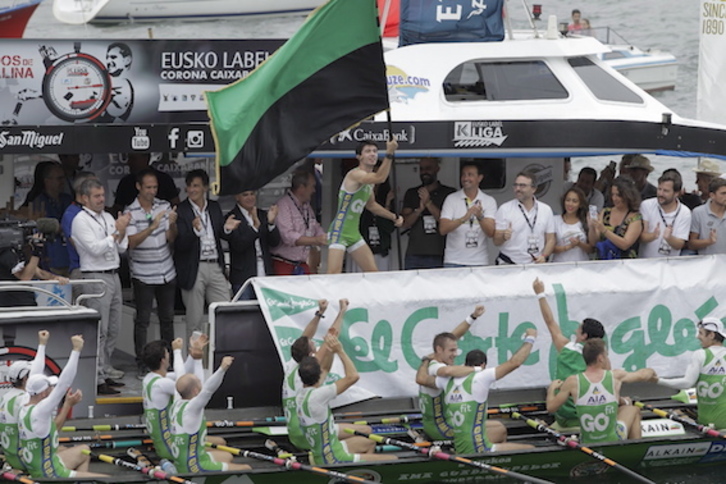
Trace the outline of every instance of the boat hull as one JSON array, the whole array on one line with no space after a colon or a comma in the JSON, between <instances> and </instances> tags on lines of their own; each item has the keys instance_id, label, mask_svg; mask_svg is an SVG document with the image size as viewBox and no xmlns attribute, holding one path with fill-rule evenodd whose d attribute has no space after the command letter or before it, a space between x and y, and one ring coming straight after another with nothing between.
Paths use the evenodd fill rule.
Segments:
<instances>
[{"instance_id":1,"label":"boat hull","mask_svg":"<svg viewBox=\"0 0 726 484\"><path fill-rule=\"evenodd\" d=\"M0 9L0 38L22 38L28 22L38 6L41 0L34 0L29 2L18 5L5 9Z\"/></svg>"},{"instance_id":2,"label":"boat hull","mask_svg":"<svg viewBox=\"0 0 726 484\"><path fill-rule=\"evenodd\" d=\"M702 439L696 436L684 436L679 439L628 441L605 445L593 448L616 462L638 473L646 475L662 475L670 466L705 466L722 465L726 459L726 441ZM526 451L495 453L485 456L466 456L487 464L556 482L573 477L616 475L618 471L584 453L552 444ZM501 477L480 468L422 457L404 457L400 460L377 463L363 463L328 466L326 468L365 478L374 482L392 483L399 482L430 484L445 482L482 482ZM301 471L288 471L279 467L259 467L251 472L241 473L211 473L206 475L182 476L201 484L243 483L252 484L278 484L283 481L282 473L296 472L294 483L299 484L319 484L332 481L328 478ZM164 482L144 479L143 475L121 471L123 475L114 475L114 483L144 482Z\"/></svg>"},{"instance_id":3,"label":"boat hull","mask_svg":"<svg viewBox=\"0 0 726 484\"><path fill-rule=\"evenodd\" d=\"M306 14L321 4L323 0L278 0L274 2L262 2L250 0L154 0L148 1L126 0L54 0L53 10L56 18L60 21L73 24L92 23L115 23L131 21L138 22L154 22L170 20L206 20L223 18L253 16L257 17L272 16L297 15Z\"/></svg>"}]
</instances>

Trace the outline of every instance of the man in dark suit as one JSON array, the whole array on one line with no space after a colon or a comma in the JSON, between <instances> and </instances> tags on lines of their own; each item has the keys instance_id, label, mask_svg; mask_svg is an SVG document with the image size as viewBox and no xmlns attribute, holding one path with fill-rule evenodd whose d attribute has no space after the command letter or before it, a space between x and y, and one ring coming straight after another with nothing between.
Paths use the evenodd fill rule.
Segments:
<instances>
[{"instance_id":1,"label":"man in dark suit","mask_svg":"<svg viewBox=\"0 0 726 484\"><path fill-rule=\"evenodd\" d=\"M219 203L208 199L209 177L205 171L198 169L189 172L185 177L187 198L177 206L177 224L178 234L175 240L174 260L177 274L177 284L181 290L182 298L186 308L187 337L194 331L202 329L205 303L230 301L229 285L224 273L224 254L221 244L221 239L226 237L241 223L232 219L225 223Z\"/></svg>"},{"instance_id":2,"label":"man in dark suit","mask_svg":"<svg viewBox=\"0 0 726 484\"><path fill-rule=\"evenodd\" d=\"M278 245L281 240L279 231L274 222L278 212L277 205L272 205L267 212L257 208L256 191L249 190L238 193L235 197L237 204L227 215L227 221L225 225L231 221L236 221L238 225L229 235L230 259L230 280L235 295L247 279L252 277L270 275L274 274L271 256L269 249ZM239 299L254 299L253 288L249 285Z\"/></svg>"}]
</instances>

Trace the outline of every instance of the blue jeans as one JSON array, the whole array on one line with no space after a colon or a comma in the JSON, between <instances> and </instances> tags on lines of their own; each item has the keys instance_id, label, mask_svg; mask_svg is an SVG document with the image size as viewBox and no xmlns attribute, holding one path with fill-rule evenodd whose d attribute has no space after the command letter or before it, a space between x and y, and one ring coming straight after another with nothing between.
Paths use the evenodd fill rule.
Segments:
<instances>
[{"instance_id":1,"label":"blue jeans","mask_svg":"<svg viewBox=\"0 0 726 484\"><path fill-rule=\"evenodd\" d=\"M429 269L436 268L443 268L443 256L433 255L406 255L404 263L405 270Z\"/></svg>"}]
</instances>

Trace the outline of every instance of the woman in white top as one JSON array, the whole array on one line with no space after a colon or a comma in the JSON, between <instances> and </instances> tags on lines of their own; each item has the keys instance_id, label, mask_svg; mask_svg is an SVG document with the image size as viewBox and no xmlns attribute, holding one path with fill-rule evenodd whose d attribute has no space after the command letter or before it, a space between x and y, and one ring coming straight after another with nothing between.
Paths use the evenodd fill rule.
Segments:
<instances>
[{"instance_id":1,"label":"woman in white top","mask_svg":"<svg viewBox=\"0 0 726 484\"><path fill-rule=\"evenodd\" d=\"M556 237L556 244L552 258L552 262L586 261L590 259L589 255L594 247L588 244L587 229L587 222L588 210L586 194L579 188L573 185L564 195L561 201L562 215L558 215L554 218Z\"/></svg>"}]
</instances>

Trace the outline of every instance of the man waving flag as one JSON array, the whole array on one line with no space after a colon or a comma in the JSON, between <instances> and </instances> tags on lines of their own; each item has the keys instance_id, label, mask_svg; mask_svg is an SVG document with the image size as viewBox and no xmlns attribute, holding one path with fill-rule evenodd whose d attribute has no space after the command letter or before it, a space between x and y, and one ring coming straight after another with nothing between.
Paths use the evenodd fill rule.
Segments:
<instances>
[{"instance_id":1,"label":"man waving flag","mask_svg":"<svg viewBox=\"0 0 726 484\"><path fill-rule=\"evenodd\" d=\"M388 100L384 65L379 33L375 0L330 0L311 14L297 33L247 77L217 91L206 93L212 131L216 142L218 192L223 195L259 189L294 163L305 157L328 138L369 116L388 108Z\"/></svg>"}]
</instances>

